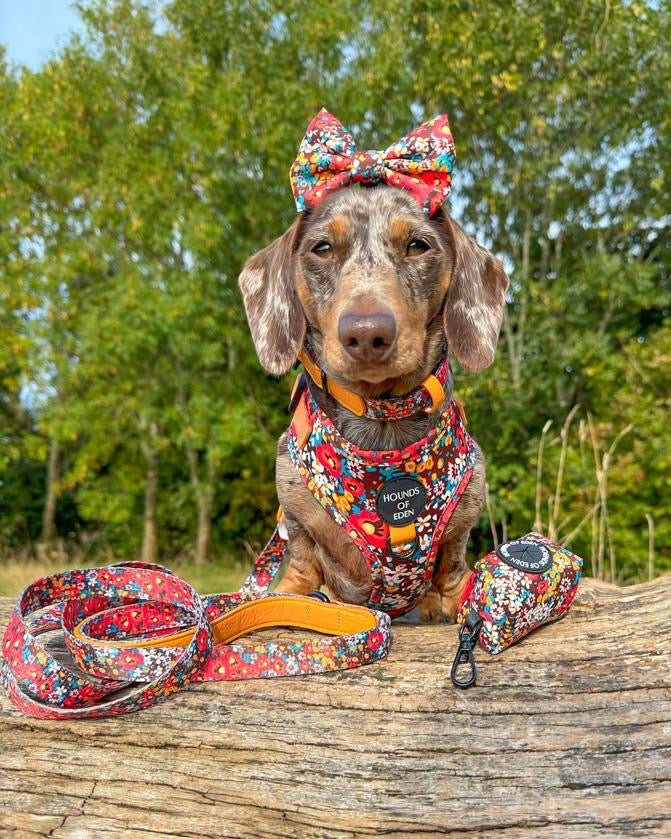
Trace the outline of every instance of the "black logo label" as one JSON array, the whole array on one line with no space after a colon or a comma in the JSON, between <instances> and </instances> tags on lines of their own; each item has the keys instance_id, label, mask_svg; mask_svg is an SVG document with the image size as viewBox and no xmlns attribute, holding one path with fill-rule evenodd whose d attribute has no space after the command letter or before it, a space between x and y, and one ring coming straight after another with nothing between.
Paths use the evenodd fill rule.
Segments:
<instances>
[{"instance_id":1,"label":"black logo label","mask_svg":"<svg viewBox=\"0 0 671 839\"><path fill-rule=\"evenodd\" d=\"M426 490L424 486L418 479L409 477L401 477L390 480L379 488L377 495L376 507L381 519L390 525L399 527L414 521L423 512L426 502Z\"/></svg>"},{"instance_id":2,"label":"black logo label","mask_svg":"<svg viewBox=\"0 0 671 839\"><path fill-rule=\"evenodd\" d=\"M496 548L497 555L505 562L512 567L527 573L542 573L551 567L553 561L551 552L547 546L530 538L524 538L504 543Z\"/></svg>"}]
</instances>

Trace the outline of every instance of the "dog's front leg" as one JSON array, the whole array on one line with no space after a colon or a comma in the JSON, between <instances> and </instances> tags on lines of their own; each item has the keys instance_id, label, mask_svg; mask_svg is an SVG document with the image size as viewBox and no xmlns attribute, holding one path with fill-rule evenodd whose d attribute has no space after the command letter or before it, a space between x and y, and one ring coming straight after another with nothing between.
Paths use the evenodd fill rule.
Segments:
<instances>
[{"instance_id":1,"label":"dog's front leg","mask_svg":"<svg viewBox=\"0 0 671 839\"><path fill-rule=\"evenodd\" d=\"M278 498L283 510L289 541L289 559L287 568L276 590L282 592L306 594L320 589L324 581L319 549L305 525L310 521L316 503L310 492L303 484L288 455L287 442L287 435L285 432L278 440L276 468L276 474Z\"/></svg>"},{"instance_id":2,"label":"dog's front leg","mask_svg":"<svg viewBox=\"0 0 671 839\"><path fill-rule=\"evenodd\" d=\"M471 571L466 562L466 548L471 529L478 519L485 501L485 461L481 451L476 443L476 464L468 485L454 512L444 535L439 549L433 583L440 595L442 610L445 616L451 621L455 620L460 598Z\"/></svg>"},{"instance_id":3,"label":"dog's front leg","mask_svg":"<svg viewBox=\"0 0 671 839\"><path fill-rule=\"evenodd\" d=\"M285 592L303 594L319 590L324 581L319 558L319 551L314 541L304 529L296 522L290 520L288 524L289 534L289 559L288 566L276 589L279 592Z\"/></svg>"},{"instance_id":4,"label":"dog's front leg","mask_svg":"<svg viewBox=\"0 0 671 839\"><path fill-rule=\"evenodd\" d=\"M442 610L444 615L451 621L455 621L459 601L463 590L470 574L470 570L465 560L466 546L469 535L469 530L455 538L442 543L439 549L438 564L438 569L434 578L434 584L440 596Z\"/></svg>"}]
</instances>

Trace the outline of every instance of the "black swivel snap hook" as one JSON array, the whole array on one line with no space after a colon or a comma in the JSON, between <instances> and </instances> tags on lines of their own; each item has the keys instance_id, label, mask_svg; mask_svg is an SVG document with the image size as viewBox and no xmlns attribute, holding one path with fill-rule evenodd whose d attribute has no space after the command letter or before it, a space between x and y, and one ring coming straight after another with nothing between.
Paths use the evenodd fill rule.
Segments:
<instances>
[{"instance_id":1,"label":"black swivel snap hook","mask_svg":"<svg viewBox=\"0 0 671 839\"><path fill-rule=\"evenodd\" d=\"M474 655L474 651L483 620L473 609L468 615L464 624L461 628L459 634L459 646L453 662L450 674L452 683L459 688L467 688L473 686L476 682L476 665ZM463 678L458 676L459 668L465 666L467 670Z\"/></svg>"}]
</instances>

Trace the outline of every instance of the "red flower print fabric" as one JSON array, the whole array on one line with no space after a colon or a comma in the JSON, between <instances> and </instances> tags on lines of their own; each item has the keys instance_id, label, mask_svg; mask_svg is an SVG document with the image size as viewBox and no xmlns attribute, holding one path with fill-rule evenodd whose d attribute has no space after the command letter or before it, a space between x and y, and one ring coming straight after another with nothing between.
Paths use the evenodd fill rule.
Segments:
<instances>
[{"instance_id":1,"label":"red flower print fabric","mask_svg":"<svg viewBox=\"0 0 671 839\"><path fill-rule=\"evenodd\" d=\"M62 572L38 579L24 590L14 609L2 641L2 683L14 705L24 713L37 718L62 719L115 716L143 709L160 702L192 681L227 680L313 674L353 668L384 658L390 647L390 618L385 614L360 607L318 603L312 598L266 592L281 563L287 544L276 530L240 591L201 596L189 585L163 566L137 562ZM303 600L305 608L347 609L352 614L360 613L372 627L347 635L326 635L307 640L215 644L212 623L233 610L266 597ZM40 641L40 634L57 629L62 631L67 648L79 670L62 665ZM180 647L169 643L168 638L186 630L187 635ZM130 688L120 696L119 688Z\"/></svg>"},{"instance_id":2,"label":"red flower print fabric","mask_svg":"<svg viewBox=\"0 0 671 839\"><path fill-rule=\"evenodd\" d=\"M475 449L455 402L450 403L426 437L402 450L388 451L363 450L350 442L339 433L330 417L317 406L308 390L300 397L306 400L312 428L308 441L301 448L293 424L289 427L288 444L289 455L303 481L315 497L360 549L370 569L373 585L368 604L371 608L380 609L392 616L401 615L413 609L430 587L435 559L442 534L471 477L475 463ZM413 497L421 496L425 502L415 517L416 545L411 555L400 558L390 549L390 522L384 520L384 505L380 505L381 490L385 487L390 489L381 495L391 507L391 523L395 514L401 518Z\"/></svg>"},{"instance_id":3,"label":"red flower print fabric","mask_svg":"<svg viewBox=\"0 0 671 839\"><path fill-rule=\"evenodd\" d=\"M458 611L457 623L464 624L469 613L475 612L483 621L478 635L481 646L490 653L499 653L535 629L564 615L569 608L576 594L583 569L582 558L538 533L532 532L525 536L500 545L477 562L463 592Z\"/></svg>"},{"instance_id":4,"label":"red flower print fabric","mask_svg":"<svg viewBox=\"0 0 671 839\"><path fill-rule=\"evenodd\" d=\"M358 151L352 136L336 117L323 108L310 123L290 171L290 180L298 212L318 205L329 192L355 184L374 184L380 182L409 191L428 215L435 214L449 195L455 158L454 144L447 115L440 115L418 127L385 150Z\"/></svg>"}]
</instances>

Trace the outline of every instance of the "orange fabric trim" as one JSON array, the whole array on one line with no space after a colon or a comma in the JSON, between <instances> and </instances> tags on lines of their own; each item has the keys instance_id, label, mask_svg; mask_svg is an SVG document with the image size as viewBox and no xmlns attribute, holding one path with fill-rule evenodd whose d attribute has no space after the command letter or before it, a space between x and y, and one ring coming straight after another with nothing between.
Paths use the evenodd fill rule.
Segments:
<instances>
[{"instance_id":1,"label":"orange fabric trim","mask_svg":"<svg viewBox=\"0 0 671 839\"><path fill-rule=\"evenodd\" d=\"M415 525L414 523L410 523L401 527L389 526L390 540L392 545L397 545L412 541L414 540L416 535Z\"/></svg>"},{"instance_id":2,"label":"orange fabric trim","mask_svg":"<svg viewBox=\"0 0 671 839\"><path fill-rule=\"evenodd\" d=\"M281 626L311 630L325 634L337 636L358 633L376 628L376 619L370 611L361 607L322 603L314 598L279 595L246 602L211 622L215 645L227 644L253 631L274 626ZM170 647L187 646L193 635L193 630L189 628L170 635L155 638L126 641L110 640L96 640L97 645L119 647ZM88 638L82 634L79 623L72 631L75 636L83 640Z\"/></svg>"},{"instance_id":3,"label":"orange fabric trim","mask_svg":"<svg viewBox=\"0 0 671 839\"><path fill-rule=\"evenodd\" d=\"M307 404L306 394L303 393L296 408L292 421L295 431L297 444L302 449L306 444L310 436L312 429L312 424Z\"/></svg>"},{"instance_id":4,"label":"orange fabric trim","mask_svg":"<svg viewBox=\"0 0 671 839\"><path fill-rule=\"evenodd\" d=\"M327 386L327 392L340 404L358 416L363 416L366 411L366 407L365 400L359 395L354 393L343 386L329 379ZM321 370L317 364L313 363L304 350L301 350L298 356L309 376L318 387L322 388L322 383Z\"/></svg>"},{"instance_id":5,"label":"orange fabric trim","mask_svg":"<svg viewBox=\"0 0 671 839\"><path fill-rule=\"evenodd\" d=\"M462 420L465 426L469 423L468 422L465 412L463 404L460 400L453 397L454 401L456 405Z\"/></svg>"},{"instance_id":6,"label":"orange fabric trim","mask_svg":"<svg viewBox=\"0 0 671 839\"><path fill-rule=\"evenodd\" d=\"M442 385L435 375L431 374L421 383L428 391L432 399L432 404L430 408L426 408L424 409L426 413L430 414L436 411L442 404L445 398L445 393Z\"/></svg>"},{"instance_id":7,"label":"orange fabric trim","mask_svg":"<svg viewBox=\"0 0 671 839\"><path fill-rule=\"evenodd\" d=\"M300 374L296 376L293 384L290 397L290 405L292 404L295 397L301 381L301 376Z\"/></svg>"}]
</instances>

